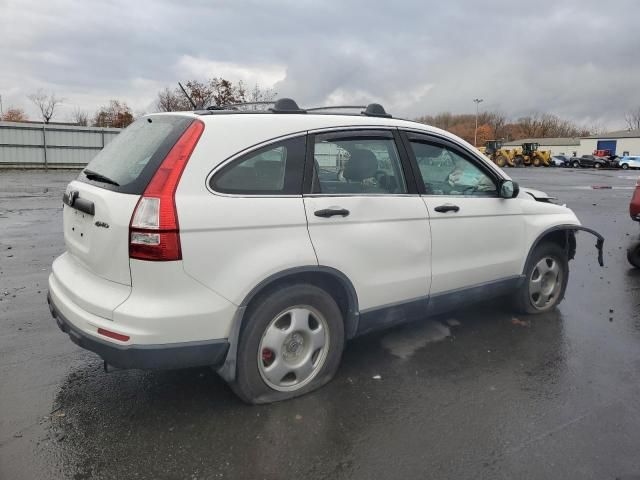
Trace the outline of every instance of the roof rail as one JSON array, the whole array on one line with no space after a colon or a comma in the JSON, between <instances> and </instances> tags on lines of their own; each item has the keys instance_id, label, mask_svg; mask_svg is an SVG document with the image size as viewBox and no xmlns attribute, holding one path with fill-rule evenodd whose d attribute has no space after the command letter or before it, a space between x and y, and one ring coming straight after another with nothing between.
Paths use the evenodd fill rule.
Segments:
<instances>
[{"instance_id":1,"label":"roof rail","mask_svg":"<svg viewBox=\"0 0 640 480\"><path fill-rule=\"evenodd\" d=\"M255 101L253 102L242 102L220 105L222 106L216 106L214 105L207 107L207 110L225 110L232 109L236 110L239 106L261 105L265 105L274 104L276 101Z\"/></svg>"},{"instance_id":2,"label":"roof rail","mask_svg":"<svg viewBox=\"0 0 640 480\"><path fill-rule=\"evenodd\" d=\"M366 106L364 105L342 105L338 106L333 106L315 107L306 109L308 112L311 111L329 110L336 109L357 109L366 108Z\"/></svg>"},{"instance_id":3,"label":"roof rail","mask_svg":"<svg viewBox=\"0 0 640 480\"><path fill-rule=\"evenodd\" d=\"M336 105L319 107L315 107L307 109L301 109L294 100L289 98L283 98L273 101L266 101L244 102L227 104L220 106L211 106L207 107L206 111L226 111L231 114L231 111L238 111L240 107L255 105L274 105L266 110L267 112L285 114L297 114L327 110L356 109L365 109L360 111L361 115L365 116L385 118L392 118L392 116L386 112L383 106L377 103L371 103L367 105ZM245 113L252 113L248 111Z\"/></svg>"}]
</instances>

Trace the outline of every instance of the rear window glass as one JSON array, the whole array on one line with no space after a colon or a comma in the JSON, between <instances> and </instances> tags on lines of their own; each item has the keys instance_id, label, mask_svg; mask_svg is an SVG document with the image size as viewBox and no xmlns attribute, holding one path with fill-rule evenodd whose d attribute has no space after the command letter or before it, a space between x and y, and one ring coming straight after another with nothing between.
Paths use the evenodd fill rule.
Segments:
<instances>
[{"instance_id":1,"label":"rear window glass","mask_svg":"<svg viewBox=\"0 0 640 480\"><path fill-rule=\"evenodd\" d=\"M141 118L133 123L119 134L91 161L80 175L79 179L106 188L122 192L139 194L143 192L150 179L168 152L193 119L181 116L164 116L158 116Z\"/></svg>"}]
</instances>

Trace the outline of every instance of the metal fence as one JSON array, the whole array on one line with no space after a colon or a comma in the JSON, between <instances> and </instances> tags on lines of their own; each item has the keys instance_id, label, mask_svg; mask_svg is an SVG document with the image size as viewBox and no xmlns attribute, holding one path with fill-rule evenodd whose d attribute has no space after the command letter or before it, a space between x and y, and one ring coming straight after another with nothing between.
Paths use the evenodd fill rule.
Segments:
<instances>
[{"instance_id":1,"label":"metal fence","mask_svg":"<svg viewBox=\"0 0 640 480\"><path fill-rule=\"evenodd\" d=\"M0 167L35 168L69 168L85 166L93 157L119 133L121 129L26 123L0 122Z\"/></svg>"}]
</instances>

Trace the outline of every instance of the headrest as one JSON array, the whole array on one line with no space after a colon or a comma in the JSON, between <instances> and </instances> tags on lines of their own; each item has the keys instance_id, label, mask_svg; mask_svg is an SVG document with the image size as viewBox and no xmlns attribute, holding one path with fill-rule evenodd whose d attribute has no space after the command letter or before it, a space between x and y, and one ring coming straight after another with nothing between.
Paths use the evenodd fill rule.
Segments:
<instances>
[{"instance_id":1,"label":"headrest","mask_svg":"<svg viewBox=\"0 0 640 480\"><path fill-rule=\"evenodd\" d=\"M378 162L376 157L370 150L360 149L356 149L351 152L351 156L346 165L343 174L347 180L357 182L373 177L378 169Z\"/></svg>"}]
</instances>

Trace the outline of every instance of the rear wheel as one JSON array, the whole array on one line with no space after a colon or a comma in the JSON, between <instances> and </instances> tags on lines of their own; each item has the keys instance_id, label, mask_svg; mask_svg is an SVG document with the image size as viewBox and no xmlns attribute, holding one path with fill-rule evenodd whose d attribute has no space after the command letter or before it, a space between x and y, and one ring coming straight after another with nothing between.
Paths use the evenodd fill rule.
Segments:
<instances>
[{"instance_id":1,"label":"rear wheel","mask_svg":"<svg viewBox=\"0 0 640 480\"><path fill-rule=\"evenodd\" d=\"M623 163L622 165L621 163L621 167L624 171L625 170L629 169L629 165L625 163Z\"/></svg>"},{"instance_id":2,"label":"rear wheel","mask_svg":"<svg viewBox=\"0 0 640 480\"><path fill-rule=\"evenodd\" d=\"M514 306L519 312L529 314L542 313L553 309L564 297L569 274L568 261L566 253L558 244L547 242L536 247L528 261L525 270L525 279L523 284L514 295Z\"/></svg>"},{"instance_id":3,"label":"rear wheel","mask_svg":"<svg viewBox=\"0 0 640 480\"><path fill-rule=\"evenodd\" d=\"M507 160L505 156L503 155L499 155L495 160L496 165L502 168L507 164Z\"/></svg>"},{"instance_id":4,"label":"rear wheel","mask_svg":"<svg viewBox=\"0 0 640 480\"><path fill-rule=\"evenodd\" d=\"M627 258L630 264L636 268L640 268L640 240L636 240L627 248Z\"/></svg>"},{"instance_id":5,"label":"rear wheel","mask_svg":"<svg viewBox=\"0 0 640 480\"><path fill-rule=\"evenodd\" d=\"M344 330L342 314L334 299L324 290L310 284L300 284L287 286L257 300L247 312L247 322L241 333L238 347L236 380L230 386L247 403L268 403L289 399L313 391L331 380L338 367L344 345Z\"/></svg>"},{"instance_id":6,"label":"rear wheel","mask_svg":"<svg viewBox=\"0 0 640 480\"><path fill-rule=\"evenodd\" d=\"M601 164L599 163L595 163L594 166L595 169L597 169L601 168Z\"/></svg>"}]
</instances>

